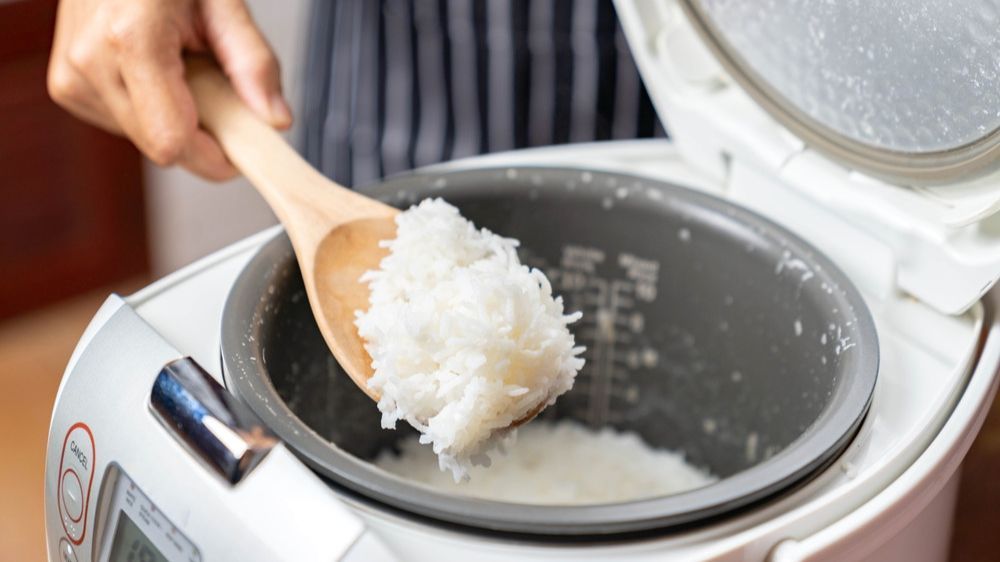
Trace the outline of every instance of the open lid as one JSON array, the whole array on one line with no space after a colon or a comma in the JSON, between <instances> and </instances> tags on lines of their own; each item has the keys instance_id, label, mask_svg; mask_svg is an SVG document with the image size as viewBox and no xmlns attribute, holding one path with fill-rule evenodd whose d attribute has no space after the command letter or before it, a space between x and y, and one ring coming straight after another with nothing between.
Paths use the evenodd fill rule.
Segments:
<instances>
[{"instance_id":1,"label":"open lid","mask_svg":"<svg viewBox=\"0 0 1000 562\"><path fill-rule=\"evenodd\" d=\"M1000 11L990 2L856 0L840 2L705 0L615 0L617 12L643 79L660 116L682 155L695 167L723 182L729 196L738 191L732 182L743 178L747 195L742 202L766 212L753 193L757 189L733 170L751 169L757 179L771 178L804 193L821 212L832 213L868 236L893 258L892 284L949 315L967 310L1000 278L1000 217L992 218L1000 209L1000 35L992 32L1000 23Z\"/></svg>"},{"instance_id":2,"label":"open lid","mask_svg":"<svg viewBox=\"0 0 1000 562\"><path fill-rule=\"evenodd\" d=\"M835 2L772 1L766 3L731 0L683 0L683 5L691 20L726 69L758 103L809 144L856 169L900 183L943 184L976 177L993 170L1000 164L1000 43L1000 9L992 1L862 0Z\"/></svg>"}]
</instances>

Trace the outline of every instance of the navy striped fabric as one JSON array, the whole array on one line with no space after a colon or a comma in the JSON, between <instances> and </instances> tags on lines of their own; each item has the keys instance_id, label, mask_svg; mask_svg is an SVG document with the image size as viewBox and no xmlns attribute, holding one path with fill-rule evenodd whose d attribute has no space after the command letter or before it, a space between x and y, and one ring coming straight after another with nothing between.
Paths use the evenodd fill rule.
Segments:
<instances>
[{"instance_id":1,"label":"navy striped fabric","mask_svg":"<svg viewBox=\"0 0 1000 562\"><path fill-rule=\"evenodd\" d=\"M531 146L664 135L638 73L609 0L318 0L313 7L305 83L304 150L307 159L329 177L346 185L360 185L412 168L454 158Z\"/></svg>"}]
</instances>

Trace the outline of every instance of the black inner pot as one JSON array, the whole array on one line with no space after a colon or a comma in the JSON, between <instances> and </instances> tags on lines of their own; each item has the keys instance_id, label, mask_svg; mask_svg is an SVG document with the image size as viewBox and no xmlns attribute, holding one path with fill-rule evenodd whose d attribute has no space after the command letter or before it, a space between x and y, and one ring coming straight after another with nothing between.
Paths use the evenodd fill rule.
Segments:
<instances>
[{"instance_id":1,"label":"black inner pot","mask_svg":"<svg viewBox=\"0 0 1000 562\"><path fill-rule=\"evenodd\" d=\"M878 343L872 319L856 289L834 265L796 236L753 213L713 197L668 184L627 176L559 169L521 168L410 175L375 186L366 192L401 207L430 195L444 197L478 225L522 241L522 260L545 271L570 311L583 310L584 318L573 328L578 343L587 346L586 364L573 389L533 423L564 417L638 433L649 445L682 451L690 462L722 478L717 483L685 493L618 504L587 506L529 506L447 495L382 472L365 461L413 433L412 429L381 430L376 406L343 373L327 349L313 321L290 245L283 235L266 244L241 275L228 298L223 324L223 357L229 385L317 472L367 498L440 521L495 531L562 536L606 535L668 528L722 515L777 493L814 474L846 446L866 413L877 375Z\"/></svg>"}]
</instances>

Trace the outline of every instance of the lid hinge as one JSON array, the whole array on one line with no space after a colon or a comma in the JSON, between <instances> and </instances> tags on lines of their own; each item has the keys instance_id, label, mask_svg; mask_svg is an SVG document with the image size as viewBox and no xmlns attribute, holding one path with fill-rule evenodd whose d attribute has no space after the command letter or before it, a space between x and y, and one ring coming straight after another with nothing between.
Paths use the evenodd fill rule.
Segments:
<instances>
[{"instance_id":1,"label":"lid hinge","mask_svg":"<svg viewBox=\"0 0 1000 562\"><path fill-rule=\"evenodd\" d=\"M867 238L890 251L895 267L895 283L898 288L945 314L959 314L971 307L995 283L1000 272L1000 255L996 250L1000 241L1000 232L991 232L989 226L993 221L956 226L949 225L943 218L954 208L909 189L887 184L842 167L813 151L807 149L788 161L779 172L781 181L813 202L814 207L842 218L852 231L866 234ZM854 250L861 254L874 252L870 247L860 246Z\"/></svg>"},{"instance_id":2,"label":"lid hinge","mask_svg":"<svg viewBox=\"0 0 1000 562\"><path fill-rule=\"evenodd\" d=\"M896 288L896 261L891 247L864 231L856 229L833 208L821 206L774 174L762 170L736 159L732 164L727 196L733 201L759 212L803 238L836 263L854 282L864 295L881 299L893 293Z\"/></svg>"}]
</instances>

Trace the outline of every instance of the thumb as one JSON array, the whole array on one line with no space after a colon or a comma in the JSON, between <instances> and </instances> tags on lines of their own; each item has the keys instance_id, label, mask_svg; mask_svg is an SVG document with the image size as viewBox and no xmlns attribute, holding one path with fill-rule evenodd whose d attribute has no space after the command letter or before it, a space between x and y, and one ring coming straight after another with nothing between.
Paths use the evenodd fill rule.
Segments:
<instances>
[{"instance_id":1,"label":"thumb","mask_svg":"<svg viewBox=\"0 0 1000 562\"><path fill-rule=\"evenodd\" d=\"M208 45L232 83L235 90L244 102L262 118L274 127L282 129L288 128L292 122L292 114L282 92L279 64L271 48L255 24L247 7L242 0L205 0L200 3L206 38Z\"/></svg>"}]
</instances>

